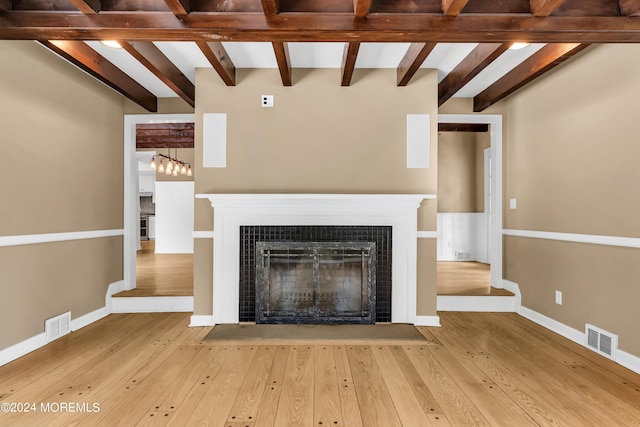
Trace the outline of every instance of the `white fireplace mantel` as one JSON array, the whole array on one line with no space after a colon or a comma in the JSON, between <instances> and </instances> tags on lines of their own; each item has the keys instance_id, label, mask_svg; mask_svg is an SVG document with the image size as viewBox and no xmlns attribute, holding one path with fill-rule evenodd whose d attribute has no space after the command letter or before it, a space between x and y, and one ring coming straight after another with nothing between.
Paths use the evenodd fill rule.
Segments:
<instances>
[{"instance_id":1,"label":"white fireplace mantel","mask_svg":"<svg viewBox=\"0 0 640 427\"><path fill-rule=\"evenodd\" d=\"M417 210L424 199L436 199L434 194L197 194L195 198L208 199L214 209L213 304L213 324L239 323L239 278L240 226L271 226L304 226L349 225L392 226L392 323L416 323Z\"/></svg>"}]
</instances>

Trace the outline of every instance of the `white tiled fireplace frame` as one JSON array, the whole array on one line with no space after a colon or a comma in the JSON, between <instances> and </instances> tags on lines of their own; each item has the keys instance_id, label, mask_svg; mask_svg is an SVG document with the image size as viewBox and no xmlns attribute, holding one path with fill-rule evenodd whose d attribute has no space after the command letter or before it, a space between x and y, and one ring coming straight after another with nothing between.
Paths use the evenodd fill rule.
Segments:
<instances>
[{"instance_id":1,"label":"white tiled fireplace frame","mask_svg":"<svg viewBox=\"0 0 640 427\"><path fill-rule=\"evenodd\" d=\"M416 323L417 261L417 210L424 199L436 199L434 194L403 194L391 195L369 194L197 194L196 198L209 199L214 210L213 291L213 324L239 323L239 302L240 226L314 226L341 225L392 226L392 323Z\"/></svg>"}]
</instances>

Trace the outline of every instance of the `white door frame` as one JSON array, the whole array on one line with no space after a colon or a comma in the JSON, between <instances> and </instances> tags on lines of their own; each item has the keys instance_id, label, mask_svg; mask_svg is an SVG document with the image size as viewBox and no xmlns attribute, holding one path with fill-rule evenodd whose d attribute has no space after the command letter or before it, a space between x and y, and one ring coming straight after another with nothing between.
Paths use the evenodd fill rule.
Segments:
<instances>
[{"instance_id":1,"label":"white door frame","mask_svg":"<svg viewBox=\"0 0 640 427\"><path fill-rule=\"evenodd\" d=\"M503 279L502 275L503 265L502 224L503 210L502 212L503 200L502 188L503 174L502 156L503 148L503 139L502 116L498 115L466 114L438 114L438 123L455 123L486 124L490 125L491 173L492 173L491 192L492 197L491 204L491 226L489 262L490 262L490 282L493 287L498 288L503 288Z\"/></svg>"},{"instance_id":2,"label":"white door frame","mask_svg":"<svg viewBox=\"0 0 640 427\"><path fill-rule=\"evenodd\" d=\"M174 123L195 122L195 114L141 114L137 115L124 115L124 190L123 217L124 227L123 250L123 268L124 290L136 289L136 263L137 241L137 223L139 219L136 214L136 199L137 192L135 187L137 170L136 145L136 125L143 123Z\"/></svg>"}]
</instances>

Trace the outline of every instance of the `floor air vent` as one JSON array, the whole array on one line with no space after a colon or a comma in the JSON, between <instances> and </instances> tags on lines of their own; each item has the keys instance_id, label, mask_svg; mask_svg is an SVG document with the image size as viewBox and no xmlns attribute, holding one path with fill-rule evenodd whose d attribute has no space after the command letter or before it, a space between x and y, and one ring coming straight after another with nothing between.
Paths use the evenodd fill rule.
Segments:
<instances>
[{"instance_id":1,"label":"floor air vent","mask_svg":"<svg viewBox=\"0 0 640 427\"><path fill-rule=\"evenodd\" d=\"M45 331L47 343L69 333L70 332L71 316L71 312L67 312L52 318L45 320Z\"/></svg>"},{"instance_id":2,"label":"floor air vent","mask_svg":"<svg viewBox=\"0 0 640 427\"><path fill-rule=\"evenodd\" d=\"M593 350L613 360L616 360L616 351L618 343L618 336L589 324L586 324L586 329L585 333L586 339L586 345Z\"/></svg>"}]
</instances>

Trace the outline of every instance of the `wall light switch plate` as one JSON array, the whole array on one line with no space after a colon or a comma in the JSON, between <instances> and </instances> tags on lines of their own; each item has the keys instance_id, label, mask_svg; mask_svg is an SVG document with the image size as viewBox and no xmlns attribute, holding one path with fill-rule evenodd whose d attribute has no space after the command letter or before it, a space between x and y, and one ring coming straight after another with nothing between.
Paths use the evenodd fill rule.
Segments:
<instances>
[{"instance_id":1,"label":"wall light switch plate","mask_svg":"<svg viewBox=\"0 0 640 427\"><path fill-rule=\"evenodd\" d=\"M559 305L562 305L562 292L557 290L555 292L555 303Z\"/></svg>"},{"instance_id":2,"label":"wall light switch plate","mask_svg":"<svg viewBox=\"0 0 640 427\"><path fill-rule=\"evenodd\" d=\"M510 198L509 201L509 208L513 210L515 210L517 206L516 198Z\"/></svg>"},{"instance_id":3,"label":"wall light switch plate","mask_svg":"<svg viewBox=\"0 0 640 427\"><path fill-rule=\"evenodd\" d=\"M274 105L274 96L272 95L262 95L261 98L261 106L264 107L273 107Z\"/></svg>"}]
</instances>

